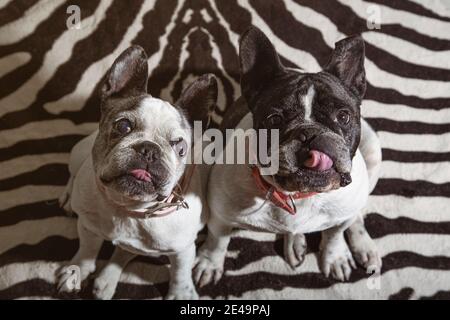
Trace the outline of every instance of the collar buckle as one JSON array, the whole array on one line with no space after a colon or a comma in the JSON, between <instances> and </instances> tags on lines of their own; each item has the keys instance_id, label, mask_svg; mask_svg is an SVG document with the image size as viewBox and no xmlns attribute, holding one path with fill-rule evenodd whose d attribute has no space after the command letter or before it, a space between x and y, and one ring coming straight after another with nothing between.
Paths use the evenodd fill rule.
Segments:
<instances>
[{"instance_id":1,"label":"collar buckle","mask_svg":"<svg viewBox=\"0 0 450 320\"><path fill-rule=\"evenodd\" d=\"M272 200L274 191L275 191L273 187L270 187L267 191L266 195L265 196L265 200L273 201Z\"/></svg>"},{"instance_id":2,"label":"collar buckle","mask_svg":"<svg viewBox=\"0 0 450 320\"><path fill-rule=\"evenodd\" d=\"M145 219L154 217L163 216L164 216L173 212L173 211L177 211L182 208L187 209L189 209L189 206L187 202L182 197L178 196L179 200L172 202L161 202L157 203L154 207L148 208L144 214Z\"/></svg>"},{"instance_id":3,"label":"collar buckle","mask_svg":"<svg viewBox=\"0 0 450 320\"><path fill-rule=\"evenodd\" d=\"M291 204L291 208L293 209L293 214L296 214L297 213L297 209L294 199L290 193L288 196L290 200Z\"/></svg>"},{"instance_id":4,"label":"collar buckle","mask_svg":"<svg viewBox=\"0 0 450 320\"><path fill-rule=\"evenodd\" d=\"M165 216L169 214L182 208L189 209L189 205L182 195L188 189L190 181L193 175L195 168L193 164L183 176L180 183L176 185L174 189L170 195L164 200L151 207L146 209L144 213L144 218L160 217Z\"/></svg>"}]
</instances>

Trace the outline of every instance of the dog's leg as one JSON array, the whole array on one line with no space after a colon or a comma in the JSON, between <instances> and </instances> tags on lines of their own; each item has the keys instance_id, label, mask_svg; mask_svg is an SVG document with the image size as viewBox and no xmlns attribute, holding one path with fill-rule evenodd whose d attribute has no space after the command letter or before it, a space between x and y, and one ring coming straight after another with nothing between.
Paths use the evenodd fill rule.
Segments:
<instances>
[{"instance_id":1,"label":"dog's leg","mask_svg":"<svg viewBox=\"0 0 450 320\"><path fill-rule=\"evenodd\" d=\"M296 269L298 267L303 263L305 256L307 247L305 235L300 233L296 234L289 233L284 235L284 257L292 269Z\"/></svg>"},{"instance_id":2,"label":"dog's leg","mask_svg":"<svg viewBox=\"0 0 450 320\"><path fill-rule=\"evenodd\" d=\"M362 266L368 270L375 271L381 271L382 262L375 243L368 233L364 225L363 217L359 215L356 220L346 231L350 248L357 262Z\"/></svg>"},{"instance_id":3,"label":"dog's leg","mask_svg":"<svg viewBox=\"0 0 450 320\"><path fill-rule=\"evenodd\" d=\"M355 221L346 232L350 248L357 262L366 269L372 271L381 270L382 262L374 242L368 233L364 225L363 215L359 215ZM376 133L364 119L361 119L361 139L359 148L365 161L369 178L369 194L374 189L380 175L380 170L382 162L382 158L380 141Z\"/></svg>"},{"instance_id":4,"label":"dog's leg","mask_svg":"<svg viewBox=\"0 0 450 320\"><path fill-rule=\"evenodd\" d=\"M192 269L195 258L195 242L184 251L169 256L170 264L170 274L169 291L165 299L187 300L198 299L198 295L195 288L192 278Z\"/></svg>"},{"instance_id":5,"label":"dog's leg","mask_svg":"<svg viewBox=\"0 0 450 320\"><path fill-rule=\"evenodd\" d=\"M95 271L95 264L98 253L104 240L100 237L85 228L82 224L80 220L78 220L79 249L70 262L59 270L57 274L58 287L58 291L70 293L71 292L79 291L81 283L86 280L89 275Z\"/></svg>"},{"instance_id":6,"label":"dog's leg","mask_svg":"<svg viewBox=\"0 0 450 320\"><path fill-rule=\"evenodd\" d=\"M338 226L329 229L322 232L322 237L320 245L320 266L322 271L327 278L330 274L335 280L344 281L349 279L353 268L356 268L356 266L351 253L344 238L344 232L353 221L352 219L350 221Z\"/></svg>"},{"instance_id":7,"label":"dog's leg","mask_svg":"<svg viewBox=\"0 0 450 320\"><path fill-rule=\"evenodd\" d=\"M71 195L73 186L74 176L71 175L67 184L63 192L60 196L58 200L59 206L66 212L68 216L74 216L73 209L72 211L71 204Z\"/></svg>"},{"instance_id":8,"label":"dog's leg","mask_svg":"<svg viewBox=\"0 0 450 320\"><path fill-rule=\"evenodd\" d=\"M123 270L126 266L136 255L119 247L116 247L112 256L109 262L96 278L94 282L93 294L96 299L106 300L110 300L114 295L116 288Z\"/></svg>"},{"instance_id":9,"label":"dog's leg","mask_svg":"<svg viewBox=\"0 0 450 320\"><path fill-rule=\"evenodd\" d=\"M206 241L199 250L196 261L196 265L194 271L194 281L201 287L207 284L213 280L215 284L219 281L223 274L225 257L230 239L232 230L232 227L226 224L216 217L211 215L208 225L208 235Z\"/></svg>"}]
</instances>

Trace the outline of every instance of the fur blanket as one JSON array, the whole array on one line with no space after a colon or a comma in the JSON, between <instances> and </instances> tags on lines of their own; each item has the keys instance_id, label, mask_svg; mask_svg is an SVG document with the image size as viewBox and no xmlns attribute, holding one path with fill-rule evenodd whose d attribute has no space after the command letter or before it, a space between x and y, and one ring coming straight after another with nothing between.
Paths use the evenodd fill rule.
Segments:
<instances>
[{"instance_id":1,"label":"fur blanket","mask_svg":"<svg viewBox=\"0 0 450 320\"><path fill-rule=\"evenodd\" d=\"M213 115L214 125L220 124L227 105L239 96L238 35L252 23L260 27L274 43L286 65L316 72L324 65L335 42L347 35L361 32L366 42L366 68L368 87L362 113L379 134L383 149L382 176L368 203L366 225L381 251L384 265L381 276L371 278L361 269L354 272L349 282L340 283L324 278L318 270L316 254L319 235L309 235L308 240L309 252L303 265L295 272L283 261L281 239L272 234L238 231L229 246L225 275L217 285L210 285L198 290L202 298L291 299L379 299L450 298L450 5L448 1L358 0L347 1L285 0L270 1L258 0L131 0L0 0L0 298L57 298L54 271L75 254L78 244L75 219L65 216L56 201L68 178L67 161L70 150L75 143L95 129L99 116L97 91L100 80L119 53L131 44L140 44L149 55L149 93L173 101L186 83L205 72L214 72L219 80L219 104ZM122 277L115 298L161 298L167 291L168 270L166 258L155 259L141 257L130 263ZM99 269L111 253L111 244L106 243L100 254ZM78 5L81 20L79 26L74 19L77 9L68 5ZM80 296L89 298L89 287Z\"/></svg>"}]
</instances>

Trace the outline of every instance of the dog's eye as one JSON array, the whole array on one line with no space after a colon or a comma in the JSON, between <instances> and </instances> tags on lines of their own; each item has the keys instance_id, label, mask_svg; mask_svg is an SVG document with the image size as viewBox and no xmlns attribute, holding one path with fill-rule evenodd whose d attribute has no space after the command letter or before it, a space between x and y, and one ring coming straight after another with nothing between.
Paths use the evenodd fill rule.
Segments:
<instances>
[{"instance_id":1,"label":"dog's eye","mask_svg":"<svg viewBox=\"0 0 450 320\"><path fill-rule=\"evenodd\" d=\"M170 143L172 147L176 153L179 157L183 157L186 155L188 146L187 147L187 143L183 138L179 138L175 140L172 140Z\"/></svg>"},{"instance_id":2,"label":"dog's eye","mask_svg":"<svg viewBox=\"0 0 450 320\"><path fill-rule=\"evenodd\" d=\"M278 128L282 125L283 119L283 117L279 114L272 114L268 116L265 122L267 127L270 128Z\"/></svg>"},{"instance_id":3,"label":"dog's eye","mask_svg":"<svg viewBox=\"0 0 450 320\"><path fill-rule=\"evenodd\" d=\"M349 123L350 119L350 114L348 110L342 109L344 110L339 110L338 115L337 113L336 119L341 125L345 125Z\"/></svg>"},{"instance_id":4,"label":"dog's eye","mask_svg":"<svg viewBox=\"0 0 450 320\"><path fill-rule=\"evenodd\" d=\"M115 122L115 128L120 134L124 135L130 133L132 130L132 126L131 122L127 119L123 118Z\"/></svg>"}]
</instances>

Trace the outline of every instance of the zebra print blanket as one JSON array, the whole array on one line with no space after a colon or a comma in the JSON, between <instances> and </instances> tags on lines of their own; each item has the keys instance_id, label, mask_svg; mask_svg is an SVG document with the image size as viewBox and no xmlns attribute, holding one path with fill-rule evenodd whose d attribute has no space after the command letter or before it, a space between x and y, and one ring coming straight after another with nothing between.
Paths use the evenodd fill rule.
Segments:
<instances>
[{"instance_id":1,"label":"zebra print blanket","mask_svg":"<svg viewBox=\"0 0 450 320\"><path fill-rule=\"evenodd\" d=\"M338 283L323 277L318 270L316 258L318 235L308 236L309 255L299 270L293 272L283 260L281 239L271 234L239 231L232 240L225 265L226 272L220 283L199 289L199 294L204 298L309 299L363 299L450 298L450 1L354 0L350 1L284 0L277 1L251 0L131 0L0 0L0 298L57 298L54 271L74 255L78 244L75 219L66 216L58 207L56 200L68 178L67 161L71 146L95 129L99 116L99 107L96 92L100 80L119 53L131 44L140 44L149 55L149 93L173 101L178 97L183 85L205 72L215 73L219 80L219 104L213 115L214 125L220 124L227 105L240 95L237 57L238 35L251 24L255 24L271 38L286 65L316 72L324 64L336 40L361 31L366 42L366 68L368 87L362 113L379 133L383 149L382 177L368 203L366 225L381 251L384 266L381 275L369 278L363 269L354 272L349 282ZM161 298L167 291L168 270L166 258L154 259L141 257L132 262L123 274L115 298ZM74 11L68 10L69 4L80 7L81 21L75 28L67 29ZM111 245L106 243L100 254L100 268L112 252ZM89 298L89 287L80 296ZM366 23L370 16L376 18L374 23Z\"/></svg>"}]
</instances>

